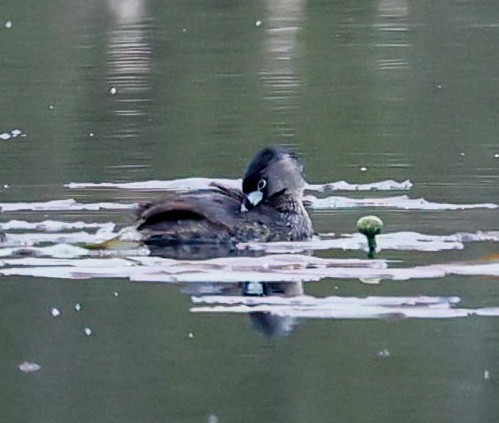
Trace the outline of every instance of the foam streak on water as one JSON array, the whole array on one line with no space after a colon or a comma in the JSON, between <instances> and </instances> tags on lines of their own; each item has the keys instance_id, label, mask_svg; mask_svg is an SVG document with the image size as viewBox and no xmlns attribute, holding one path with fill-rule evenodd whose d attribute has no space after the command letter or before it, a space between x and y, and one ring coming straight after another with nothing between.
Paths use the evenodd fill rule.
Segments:
<instances>
[{"instance_id":1,"label":"foam streak on water","mask_svg":"<svg viewBox=\"0 0 499 423\"><path fill-rule=\"evenodd\" d=\"M460 262L408 267L389 267L390 263L382 260L355 260L321 259L308 256L294 255L273 255L255 258L232 258L192 261L165 259L153 257L93 258L74 258L61 254L56 259L29 257L5 259L0 262L0 276L18 275L70 279L86 279L98 277L110 277L127 278L136 282L194 283L205 282L230 283L249 282L293 282L316 281L324 279L365 279L406 280L424 278L440 278L450 275L470 275L499 276L499 263L468 263Z\"/></svg>"},{"instance_id":2,"label":"foam streak on water","mask_svg":"<svg viewBox=\"0 0 499 423\"><path fill-rule=\"evenodd\" d=\"M415 232L405 232L400 232L377 235L378 248L381 250L403 250L426 251L460 250L464 248L465 243L474 242L499 242L499 232L495 231L470 233L459 233L448 235L428 235ZM280 242L264 243L252 242L241 244L241 248L248 248L253 250L262 251L269 253L293 253L307 251L336 249L347 250L367 250L367 243L366 239L363 235L356 233L351 234L345 234L337 238L329 239L325 236L321 238L317 237L310 241L292 242Z\"/></svg>"},{"instance_id":3,"label":"foam streak on water","mask_svg":"<svg viewBox=\"0 0 499 423\"><path fill-rule=\"evenodd\" d=\"M83 255L94 254L90 251L76 246L81 243L95 244L117 237L130 242L137 241L138 234L131 226L117 232L113 223L95 223L51 221L47 220L40 222L28 222L16 220L12 220L0 224L0 231L5 231L0 244L0 257L16 253L16 248L23 247L31 247L29 254L59 257L60 249L66 257L69 251L73 250L76 257ZM466 243L479 242L499 242L499 231L478 231L474 233L458 233L447 235L430 235L413 232L404 231L378 235L378 250L431 251L462 250ZM357 232L338 236L333 236L326 234L315 238L310 241L292 242L275 242L267 243L251 242L238 244L241 250L263 251L270 254L296 253L323 250L367 250L367 242L365 237Z\"/></svg>"},{"instance_id":4,"label":"foam streak on water","mask_svg":"<svg viewBox=\"0 0 499 423\"><path fill-rule=\"evenodd\" d=\"M210 188L212 183L217 183L232 188L240 188L242 183L242 179L202 178L187 178L181 179L163 181L158 180L124 183L96 183L84 182L80 183L72 182L64 186L70 189L93 189L97 188L110 189L120 189L142 191L172 190L177 191L203 189ZM376 190L380 191L401 190L410 190L413 186L412 182L408 180L400 182L392 180L386 180L364 184L357 184L341 181L319 184L307 184L306 189L308 191L322 192L335 191L367 191Z\"/></svg>"},{"instance_id":5,"label":"foam streak on water","mask_svg":"<svg viewBox=\"0 0 499 423\"><path fill-rule=\"evenodd\" d=\"M138 182L122 183L110 183L106 182L102 183L95 183L85 182L79 183L71 182L64 186L70 189L93 189L97 188L110 189L120 189L142 191L169 191L167 190L178 191L204 189L210 188L211 183L217 183L232 188L240 188L242 183L241 179L224 179L202 178L186 178L182 179L170 180L166 181L154 180Z\"/></svg>"},{"instance_id":6,"label":"foam streak on water","mask_svg":"<svg viewBox=\"0 0 499 423\"><path fill-rule=\"evenodd\" d=\"M192 297L192 301L196 306L190 309L195 313L263 313L283 318L306 319L375 319L384 318L391 319L414 318L429 318L433 319L480 316L499 317L499 308L495 307L479 308L456 308L460 300L458 297L378 297L374 296L365 298L331 296L331 297L320 298L305 296L286 298L279 297L257 298L234 296L207 296ZM199 304L206 304L206 306L199 306Z\"/></svg>"},{"instance_id":7,"label":"foam streak on water","mask_svg":"<svg viewBox=\"0 0 499 423\"><path fill-rule=\"evenodd\" d=\"M437 211L446 210L492 209L499 209L499 204L491 203L457 204L430 202L424 199L412 199L407 196L400 196L384 198L373 198L357 199L339 196L334 196L323 198L319 198L309 195L304 199L309 208L317 209L360 208L364 207L369 208L377 207L410 210L433 210ZM89 203L80 203L73 199L66 199L64 200L55 200L44 202L24 202L0 203L0 211L4 212L27 211L95 211L108 209L111 210L124 210L131 209L136 205L132 204L107 202Z\"/></svg>"},{"instance_id":8,"label":"foam streak on water","mask_svg":"<svg viewBox=\"0 0 499 423\"><path fill-rule=\"evenodd\" d=\"M457 210L480 209L495 209L499 208L499 204L491 203L459 204L430 202L422 198L416 199L412 199L405 195L385 198L374 198L356 199L347 197L335 196L324 198L319 198L312 196L307 196L305 199L312 209L330 209L347 208L370 207L378 207L411 210Z\"/></svg>"},{"instance_id":9,"label":"foam streak on water","mask_svg":"<svg viewBox=\"0 0 499 423\"><path fill-rule=\"evenodd\" d=\"M69 222L50 220L46 220L38 222L30 222L23 220L11 220L0 224L0 230L6 231L13 230L26 230L50 232L56 232L81 229L94 229L106 231L113 231L116 225L112 222L99 223L97 222L82 222L84 221Z\"/></svg>"},{"instance_id":10,"label":"foam streak on water","mask_svg":"<svg viewBox=\"0 0 499 423\"><path fill-rule=\"evenodd\" d=\"M390 307L365 305L350 305L332 306L331 308L319 307L310 307L280 306L262 305L249 307L244 305L234 306L196 307L190 309L195 313L264 313L281 317L288 317L297 319L391 319L414 318L434 319L476 316L491 316L499 317L499 308L468 309L447 307L448 308L423 307Z\"/></svg>"},{"instance_id":11,"label":"foam streak on water","mask_svg":"<svg viewBox=\"0 0 499 423\"><path fill-rule=\"evenodd\" d=\"M29 211L94 211L107 209L116 210L125 210L133 208L134 204L127 204L106 202L94 203L80 203L73 199L67 199L63 200L55 200L44 202L38 202L0 203L0 212Z\"/></svg>"}]
</instances>

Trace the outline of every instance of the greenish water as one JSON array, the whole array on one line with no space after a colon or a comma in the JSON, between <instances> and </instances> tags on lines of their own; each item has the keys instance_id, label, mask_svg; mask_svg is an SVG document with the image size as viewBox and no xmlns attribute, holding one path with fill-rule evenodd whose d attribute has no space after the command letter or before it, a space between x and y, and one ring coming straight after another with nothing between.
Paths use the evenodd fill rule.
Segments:
<instances>
[{"instance_id":1,"label":"greenish water","mask_svg":"<svg viewBox=\"0 0 499 423\"><path fill-rule=\"evenodd\" d=\"M0 7L0 134L20 130L22 135L0 140L0 203L45 201L72 198L82 202L115 201L133 202L159 193L91 189L72 191L63 186L71 182L127 182L184 178L194 176L239 178L252 154L264 144L283 143L293 146L305 159L309 183L345 180L354 183L410 179L415 188L400 193L438 203L464 204L499 203L498 36L499 9L494 1L411 1L397 0L326 2L297 0L241 1L146 1L136 0L23 2L4 0ZM497 318L378 320L308 320L300 323L288 337L270 340L254 329L246 314L190 314L191 300L177 285L132 283L127 278L74 280L13 276L0 276L0 407L3 420L21 422L333 422L493 422L498 418L499 344ZM387 232L410 231L436 235L498 230L498 209L444 211L364 208L312 210L314 225L318 232L352 232L357 218L374 211L385 219ZM499 306L497 277L447 276L367 285L355 279L330 279L305 284L305 293L318 296L421 295L460 296L465 307ZM497 242L476 242L460 250L430 252L382 251L384 259L398 259L412 265L476 260L497 253ZM132 222L128 211L107 210L98 213L63 211L46 215L61 220ZM0 213L1 224L11 219L44 220L41 212ZM365 257L362 251L329 251L318 255L330 257ZM24 360L39 363L42 370L25 374L17 368ZM380 197L380 193L345 193L353 198ZM63 312L57 319L49 314L54 305Z\"/></svg>"}]
</instances>

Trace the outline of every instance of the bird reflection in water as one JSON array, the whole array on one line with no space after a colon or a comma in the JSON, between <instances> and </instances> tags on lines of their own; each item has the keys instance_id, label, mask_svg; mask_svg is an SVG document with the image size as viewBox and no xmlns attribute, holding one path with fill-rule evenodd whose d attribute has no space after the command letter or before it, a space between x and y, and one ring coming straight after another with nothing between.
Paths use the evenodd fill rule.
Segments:
<instances>
[{"instance_id":1,"label":"bird reflection in water","mask_svg":"<svg viewBox=\"0 0 499 423\"><path fill-rule=\"evenodd\" d=\"M233 284L221 283L190 283L182 288L182 292L190 295L199 296L214 295L232 297L255 297L257 303L258 298L279 297L291 298L292 297L302 296L304 292L302 282L256 282L252 281ZM298 322L297 318L290 316L281 316L275 313L259 311L249 311L248 315L252 328L265 336L278 338L287 336L291 333Z\"/></svg>"},{"instance_id":2,"label":"bird reflection in water","mask_svg":"<svg viewBox=\"0 0 499 423\"><path fill-rule=\"evenodd\" d=\"M249 317L253 328L264 335L271 337L280 337L289 335L292 331L297 322L296 318L288 316L281 316L267 312L250 312ZM242 290L243 296L281 296L290 297L303 295L303 286L302 282L285 282L273 283L250 282L243 283Z\"/></svg>"}]
</instances>

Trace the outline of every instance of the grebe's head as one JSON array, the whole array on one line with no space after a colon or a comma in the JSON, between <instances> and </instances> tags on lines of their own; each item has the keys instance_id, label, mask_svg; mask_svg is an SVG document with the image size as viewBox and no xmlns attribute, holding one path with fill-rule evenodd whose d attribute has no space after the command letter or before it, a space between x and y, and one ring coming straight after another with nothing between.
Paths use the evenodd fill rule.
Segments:
<instances>
[{"instance_id":1,"label":"grebe's head","mask_svg":"<svg viewBox=\"0 0 499 423\"><path fill-rule=\"evenodd\" d=\"M253 157L243 178L243 189L244 197L241 207L241 211L246 211L250 210L259 204L274 196L280 195L285 193L301 198L305 184L303 172L303 164L295 153L286 147L280 146L270 146L261 150Z\"/></svg>"}]
</instances>

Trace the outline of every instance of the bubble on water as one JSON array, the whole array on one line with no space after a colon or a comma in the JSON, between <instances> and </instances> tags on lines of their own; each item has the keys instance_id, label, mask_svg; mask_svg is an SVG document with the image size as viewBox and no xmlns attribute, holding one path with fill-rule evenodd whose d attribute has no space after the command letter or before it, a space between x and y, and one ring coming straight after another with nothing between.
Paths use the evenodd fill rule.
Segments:
<instances>
[{"instance_id":1,"label":"bubble on water","mask_svg":"<svg viewBox=\"0 0 499 423\"><path fill-rule=\"evenodd\" d=\"M379 351L378 350L377 356L381 358L386 358L390 357L391 354L389 350L388 349L384 349Z\"/></svg>"},{"instance_id":2,"label":"bubble on water","mask_svg":"<svg viewBox=\"0 0 499 423\"><path fill-rule=\"evenodd\" d=\"M84 329L84 333L86 336L90 336L92 335L92 331L91 328L87 327L85 328Z\"/></svg>"},{"instance_id":3,"label":"bubble on water","mask_svg":"<svg viewBox=\"0 0 499 423\"><path fill-rule=\"evenodd\" d=\"M57 308L56 307L52 307L50 310L50 315L51 313L52 317L57 317L61 315L61 311Z\"/></svg>"},{"instance_id":4,"label":"bubble on water","mask_svg":"<svg viewBox=\"0 0 499 423\"><path fill-rule=\"evenodd\" d=\"M5 24L6 25L4 25L6 29L8 29L12 28L13 24L12 20L8 20Z\"/></svg>"},{"instance_id":5,"label":"bubble on water","mask_svg":"<svg viewBox=\"0 0 499 423\"><path fill-rule=\"evenodd\" d=\"M219 423L220 420L219 420L218 416L217 416L214 414L210 414L207 419L207 423Z\"/></svg>"},{"instance_id":6,"label":"bubble on water","mask_svg":"<svg viewBox=\"0 0 499 423\"><path fill-rule=\"evenodd\" d=\"M111 95L113 95L117 94L117 88L113 86L113 88L112 86L109 90L109 94Z\"/></svg>"},{"instance_id":7,"label":"bubble on water","mask_svg":"<svg viewBox=\"0 0 499 423\"><path fill-rule=\"evenodd\" d=\"M24 373L32 373L40 370L41 368L42 367L38 364L34 362L30 362L26 361L18 365L19 370L20 370Z\"/></svg>"}]
</instances>

